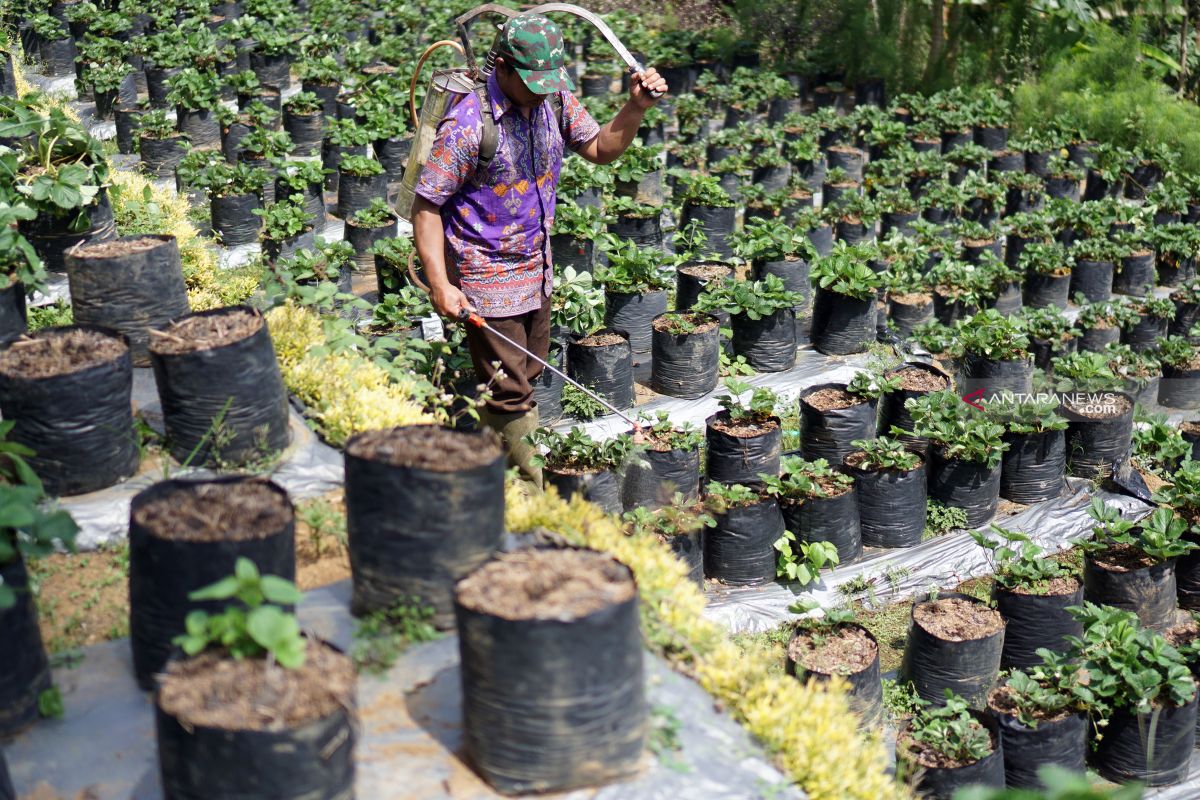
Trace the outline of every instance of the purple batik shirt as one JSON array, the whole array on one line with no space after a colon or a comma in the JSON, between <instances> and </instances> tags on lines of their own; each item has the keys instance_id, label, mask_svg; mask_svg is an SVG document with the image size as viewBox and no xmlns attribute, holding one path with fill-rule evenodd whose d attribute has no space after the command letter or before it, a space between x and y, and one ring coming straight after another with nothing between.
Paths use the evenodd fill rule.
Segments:
<instances>
[{"instance_id":1,"label":"purple batik shirt","mask_svg":"<svg viewBox=\"0 0 1200 800\"><path fill-rule=\"evenodd\" d=\"M549 233L554 217L557 187L565 145L577 150L599 134L599 126L571 92L562 92L563 119L561 132L548 102L541 105L526 119L501 90L494 75L488 79L487 92L498 128L497 151L489 167L481 173L477 166L482 128L479 99L474 92L464 96L440 124L433 147L415 192L440 209L447 243L460 288L478 312L487 317L509 317L537 310L553 288Z\"/></svg>"}]
</instances>

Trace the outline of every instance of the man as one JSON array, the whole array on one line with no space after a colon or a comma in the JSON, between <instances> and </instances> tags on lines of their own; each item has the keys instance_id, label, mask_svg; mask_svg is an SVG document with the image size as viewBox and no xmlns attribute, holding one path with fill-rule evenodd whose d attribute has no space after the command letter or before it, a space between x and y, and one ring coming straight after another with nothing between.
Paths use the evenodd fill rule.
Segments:
<instances>
[{"instance_id":1,"label":"man","mask_svg":"<svg viewBox=\"0 0 1200 800\"><path fill-rule=\"evenodd\" d=\"M667 84L652 68L632 78L629 100L611 122L601 128L573 95L574 85L564 66L565 52L561 30L545 16L524 14L510 19L501 32L495 71L487 82L486 98L498 132L494 157L485 165L479 164L485 110L477 93L466 94L443 120L416 190L413 220L416 246L437 312L453 319L463 310L479 313L493 327L544 359L548 352L552 280L549 240L564 145L591 162L604 165L617 159L631 143L647 109L657 102L652 92L666 92ZM491 383L492 395L482 415L487 424L499 432L509 447L510 460L529 481L541 486L541 471L529 463L534 450L522 439L540 425L531 385L544 368L488 332L468 325L467 340L480 383ZM557 92L559 103L546 101Z\"/></svg>"}]
</instances>

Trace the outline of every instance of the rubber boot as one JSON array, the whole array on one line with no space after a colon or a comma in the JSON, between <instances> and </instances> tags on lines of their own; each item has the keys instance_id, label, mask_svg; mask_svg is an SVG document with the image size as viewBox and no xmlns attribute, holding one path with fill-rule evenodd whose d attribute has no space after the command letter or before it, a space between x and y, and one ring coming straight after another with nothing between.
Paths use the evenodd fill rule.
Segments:
<instances>
[{"instance_id":1,"label":"rubber boot","mask_svg":"<svg viewBox=\"0 0 1200 800\"><path fill-rule=\"evenodd\" d=\"M504 441L508 449L508 466L517 468L522 479L536 486L539 490L543 488L543 478L541 468L531 463L532 457L537 454L537 448L524 441L524 437L539 428L539 413L536 407L526 412L500 413L493 412L485 407L481 414L482 421L498 433Z\"/></svg>"}]
</instances>

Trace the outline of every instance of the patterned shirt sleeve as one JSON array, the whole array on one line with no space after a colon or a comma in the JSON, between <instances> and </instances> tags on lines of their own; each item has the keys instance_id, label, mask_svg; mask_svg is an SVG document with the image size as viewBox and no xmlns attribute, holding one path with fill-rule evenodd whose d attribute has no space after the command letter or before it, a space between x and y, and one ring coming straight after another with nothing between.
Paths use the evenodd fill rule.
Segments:
<instances>
[{"instance_id":1,"label":"patterned shirt sleeve","mask_svg":"<svg viewBox=\"0 0 1200 800\"><path fill-rule=\"evenodd\" d=\"M564 91L562 95L563 99L563 120L565 132L565 143L572 151L577 151L583 146L594 139L600 133L600 127L588 111L572 93Z\"/></svg>"},{"instance_id":2,"label":"patterned shirt sleeve","mask_svg":"<svg viewBox=\"0 0 1200 800\"><path fill-rule=\"evenodd\" d=\"M449 112L438 128L429 158L423 168L415 193L439 208L463 187L466 181L473 173L477 165L481 138L481 123L477 96L469 93Z\"/></svg>"}]
</instances>

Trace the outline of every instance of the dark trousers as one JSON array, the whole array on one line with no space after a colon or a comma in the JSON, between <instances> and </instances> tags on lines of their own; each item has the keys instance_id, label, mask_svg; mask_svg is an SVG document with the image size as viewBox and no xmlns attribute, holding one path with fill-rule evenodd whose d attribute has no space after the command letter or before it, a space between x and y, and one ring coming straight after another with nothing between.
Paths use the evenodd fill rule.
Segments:
<instances>
[{"instance_id":1,"label":"dark trousers","mask_svg":"<svg viewBox=\"0 0 1200 800\"><path fill-rule=\"evenodd\" d=\"M471 325L466 325L466 337L478 381L490 389L492 396L486 407L495 414L506 414L529 411L532 407L533 383L542 372L543 366L516 348L489 332ZM541 307L537 310L514 316L499 318L487 318L488 325L529 350L544 360L548 354L551 300L543 295ZM496 361L504 375L496 379Z\"/></svg>"}]
</instances>

